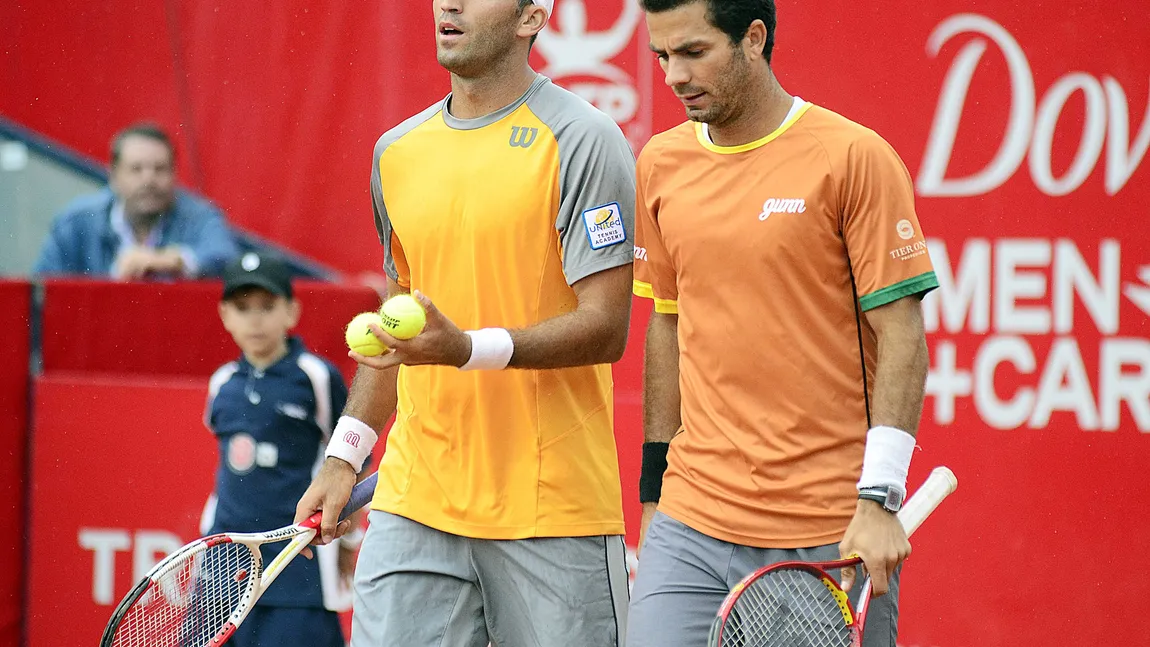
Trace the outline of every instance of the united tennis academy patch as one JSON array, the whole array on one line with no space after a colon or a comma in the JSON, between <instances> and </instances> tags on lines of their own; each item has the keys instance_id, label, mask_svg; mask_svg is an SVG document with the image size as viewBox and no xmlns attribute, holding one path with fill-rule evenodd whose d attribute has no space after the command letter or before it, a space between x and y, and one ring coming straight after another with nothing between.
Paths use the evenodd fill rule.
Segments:
<instances>
[{"instance_id":1,"label":"united tennis academy patch","mask_svg":"<svg viewBox=\"0 0 1150 647\"><path fill-rule=\"evenodd\" d=\"M589 209L582 213L583 220L590 242L591 248L597 250L626 241L626 233L620 208L617 202Z\"/></svg>"}]
</instances>

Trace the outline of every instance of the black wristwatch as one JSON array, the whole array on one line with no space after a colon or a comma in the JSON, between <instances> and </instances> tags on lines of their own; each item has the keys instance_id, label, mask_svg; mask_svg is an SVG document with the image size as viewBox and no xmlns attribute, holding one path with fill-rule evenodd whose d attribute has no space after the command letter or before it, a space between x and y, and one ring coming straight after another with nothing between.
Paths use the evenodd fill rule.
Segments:
<instances>
[{"instance_id":1,"label":"black wristwatch","mask_svg":"<svg viewBox=\"0 0 1150 647\"><path fill-rule=\"evenodd\" d=\"M898 488L887 486L861 488L859 491L859 498L873 501L878 503L887 511L893 513L897 513L902 507L905 495L903 491Z\"/></svg>"}]
</instances>

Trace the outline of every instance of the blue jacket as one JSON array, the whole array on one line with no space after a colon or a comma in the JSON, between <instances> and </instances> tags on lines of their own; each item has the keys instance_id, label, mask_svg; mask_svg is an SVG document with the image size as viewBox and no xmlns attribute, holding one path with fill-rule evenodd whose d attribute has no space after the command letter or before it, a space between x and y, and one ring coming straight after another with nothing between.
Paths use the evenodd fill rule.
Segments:
<instances>
[{"instance_id":1,"label":"blue jacket","mask_svg":"<svg viewBox=\"0 0 1150 647\"><path fill-rule=\"evenodd\" d=\"M34 274L46 275L59 274L109 276L122 241L111 225L111 212L114 196L109 187L98 192L77 198L56 217L33 270ZM173 207L162 219L159 246L178 245L190 250L199 266L199 276L218 276L228 262L238 255L238 249L221 211L207 201L177 190Z\"/></svg>"}]
</instances>

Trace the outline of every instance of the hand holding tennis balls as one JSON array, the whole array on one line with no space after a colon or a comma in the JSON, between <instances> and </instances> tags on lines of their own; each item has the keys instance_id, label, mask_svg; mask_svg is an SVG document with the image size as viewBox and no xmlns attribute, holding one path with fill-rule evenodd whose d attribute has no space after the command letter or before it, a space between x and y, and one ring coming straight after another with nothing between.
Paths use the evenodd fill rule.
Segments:
<instances>
[{"instance_id":1,"label":"hand holding tennis balls","mask_svg":"<svg viewBox=\"0 0 1150 647\"><path fill-rule=\"evenodd\" d=\"M379 322L370 328L383 347L382 355L353 355L357 362L364 366L378 370L390 369L399 365L418 366L422 365L463 366L471 356L471 338L458 327L434 305L428 297L415 290L412 294L401 294L387 300L380 308Z\"/></svg>"}]
</instances>

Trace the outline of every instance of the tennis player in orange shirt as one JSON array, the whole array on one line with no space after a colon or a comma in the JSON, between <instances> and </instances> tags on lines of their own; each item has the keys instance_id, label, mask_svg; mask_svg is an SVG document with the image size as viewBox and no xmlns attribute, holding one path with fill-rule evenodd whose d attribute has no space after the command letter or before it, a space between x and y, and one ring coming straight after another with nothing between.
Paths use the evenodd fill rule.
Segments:
<instances>
[{"instance_id":1,"label":"tennis player in orange shirt","mask_svg":"<svg viewBox=\"0 0 1150 647\"><path fill-rule=\"evenodd\" d=\"M729 588L758 567L785 560L823 561L858 552L872 577L875 593L864 639L866 647L894 647L897 633L898 567L911 548L895 514L901 504L921 411L928 361L919 299L938 285L915 212L912 179L895 151L876 132L785 92L770 68L777 12L771 0L643 0L651 44L671 88L685 106L689 121L652 139L637 161L635 294L653 299L656 307L646 336L644 456L640 492L644 508L639 570L632 597L627 647L693 647L705 644L712 619ZM843 572L848 583L859 574Z\"/></svg>"}]
</instances>

